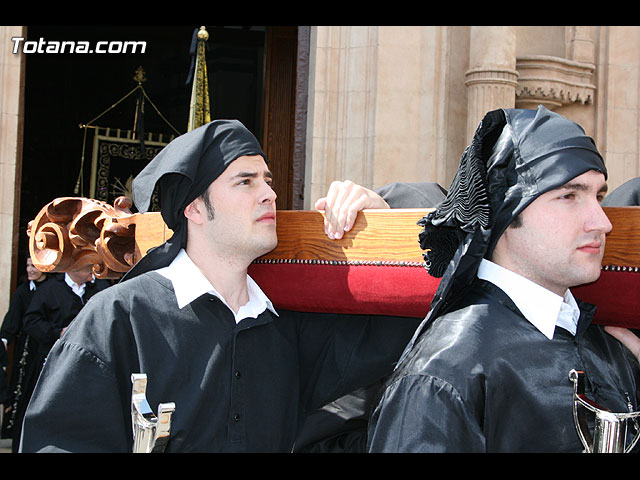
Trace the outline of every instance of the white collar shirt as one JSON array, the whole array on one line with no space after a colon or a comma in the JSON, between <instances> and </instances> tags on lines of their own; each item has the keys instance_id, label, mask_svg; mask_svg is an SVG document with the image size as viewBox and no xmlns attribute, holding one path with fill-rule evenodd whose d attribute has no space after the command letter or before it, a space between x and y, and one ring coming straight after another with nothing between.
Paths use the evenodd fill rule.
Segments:
<instances>
[{"instance_id":1,"label":"white collar shirt","mask_svg":"<svg viewBox=\"0 0 640 480\"><path fill-rule=\"evenodd\" d=\"M68 274L66 272L64 278L66 283L72 290L76 295L82 299L85 291L86 285L85 283L82 284L78 284L74 282Z\"/></svg>"},{"instance_id":2,"label":"white collar shirt","mask_svg":"<svg viewBox=\"0 0 640 480\"><path fill-rule=\"evenodd\" d=\"M479 267L477 276L494 284L507 294L527 320L549 339L553 339L556 326L563 328L572 334L576 334L580 311L575 299L568 289L564 297L556 294L533 282L520 275L483 258Z\"/></svg>"},{"instance_id":3,"label":"white collar shirt","mask_svg":"<svg viewBox=\"0 0 640 480\"><path fill-rule=\"evenodd\" d=\"M237 312L233 311L221 294L220 295L182 248L169 266L156 270L156 272L170 280L173 286L179 308L181 309L204 294L210 294L219 298L234 314L236 324L245 318L255 318L267 309L277 315L272 303L251 277L247 274L247 288L249 299L248 303L240 307Z\"/></svg>"}]
</instances>

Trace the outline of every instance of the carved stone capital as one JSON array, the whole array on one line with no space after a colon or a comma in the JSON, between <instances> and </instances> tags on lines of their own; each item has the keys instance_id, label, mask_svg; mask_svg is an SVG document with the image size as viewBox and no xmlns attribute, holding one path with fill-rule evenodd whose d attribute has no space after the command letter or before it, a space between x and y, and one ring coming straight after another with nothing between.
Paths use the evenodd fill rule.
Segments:
<instances>
[{"instance_id":1,"label":"carved stone capital","mask_svg":"<svg viewBox=\"0 0 640 480\"><path fill-rule=\"evenodd\" d=\"M478 85L482 86L493 85L501 85L509 87L517 87L518 72L514 70L503 68L476 68L469 70L465 73L465 86L470 87Z\"/></svg>"},{"instance_id":2,"label":"carved stone capital","mask_svg":"<svg viewBox=\"0 0 640 480\"><path fill-rule=\"evenodd\" d=\"M583 63L556 57L539 55L517 57L516 68L519 72L518 83L516 90L516 108L535 108L540 103L551 110L555 108L573 103L587 104L593 101L596 87L593 83L595 68L593 64Z\"/></svg>"}]
</instances>

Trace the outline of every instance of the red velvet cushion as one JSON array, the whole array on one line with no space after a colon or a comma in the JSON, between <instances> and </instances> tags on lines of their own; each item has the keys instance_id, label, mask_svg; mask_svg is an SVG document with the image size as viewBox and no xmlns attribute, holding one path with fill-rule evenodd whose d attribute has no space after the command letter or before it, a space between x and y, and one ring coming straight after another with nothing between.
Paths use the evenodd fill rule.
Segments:
<instances>
[{"instance_id":1,"label":"red velvet cushion","mask_svg":"<svg viewBox=\"0 0 640 480\"><path fill-rule=\"evenodd\" d=\"M605 325L612 325L640 329L640 272L603 271L598 281L572 289L574 296L584 301L594 304L598 307L594 322Z\"/></svg>"},{"instance_id":2,"label":"red velvet cushion","mask_svg":"<svg viewBox=\"0 0 640 480\"><path fill-rule=\"evenodd\" d=\"M275 307L300 311L358 314L377 314L420 318L426 316L430 303L439 283L439 279L429 276L425 268L420 266L334 265L320 265L272 263L268 264L252 264L248 272L271 299Z\"/></svg>"},{"instance_id":3,"label":"red velvet cushion","mask_svg":"<svg viewBox=\"0 0 640 480\"><path fill-rule=\"evenodd\" d=\"M440 279L429 276L425 268L420 266L334 265L314 265L294 263L251 264L249 273L278 308L302 311L356 314L379 314L421 318L425 316ZM598 306L595 323L640 329L640 273L632 272L603 271L599 280L591 284L571 289L575 297Z\"/></svg>"}]
</instances>

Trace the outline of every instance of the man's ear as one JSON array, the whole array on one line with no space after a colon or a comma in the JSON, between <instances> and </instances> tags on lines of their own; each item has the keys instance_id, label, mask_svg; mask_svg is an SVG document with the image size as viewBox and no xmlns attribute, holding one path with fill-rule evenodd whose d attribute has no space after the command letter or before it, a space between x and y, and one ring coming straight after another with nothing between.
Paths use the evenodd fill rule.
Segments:
<instances>
[{"instance_id":1,"label":"man's ear","mask_svg":"<svg viewBox=\"0 0 640 480\"><path fill-rule=\"evenodd\" d=\"M184 216L189 220L199 225L203 223L206 215L206 211L204 206L204 202L198 197L185 207L184 212Z\"/></svg>"}]
</instances>

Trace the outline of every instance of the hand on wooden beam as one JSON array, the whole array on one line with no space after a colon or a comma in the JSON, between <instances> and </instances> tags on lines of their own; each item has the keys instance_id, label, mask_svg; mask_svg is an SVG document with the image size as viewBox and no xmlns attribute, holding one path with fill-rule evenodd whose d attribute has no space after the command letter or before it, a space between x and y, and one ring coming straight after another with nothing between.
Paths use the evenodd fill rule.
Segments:
<instances>
[{"instance_id":1,"label":"hand on wooden beam","mask_svg":"<svg viewBox=\"0 0 640 480\"><path fill-rule=\"evenodd\" d=\"M327 195L317 200L315 204L315 208L320 211L324 211L324 222L325 232L330 239L341 239L345 232L350 231L354 224L359 211L365 209L386 209L391 208L383 198L373 191L348 180L344 181L335 181L331 184Z\"/></svg>"}]
</instances>

